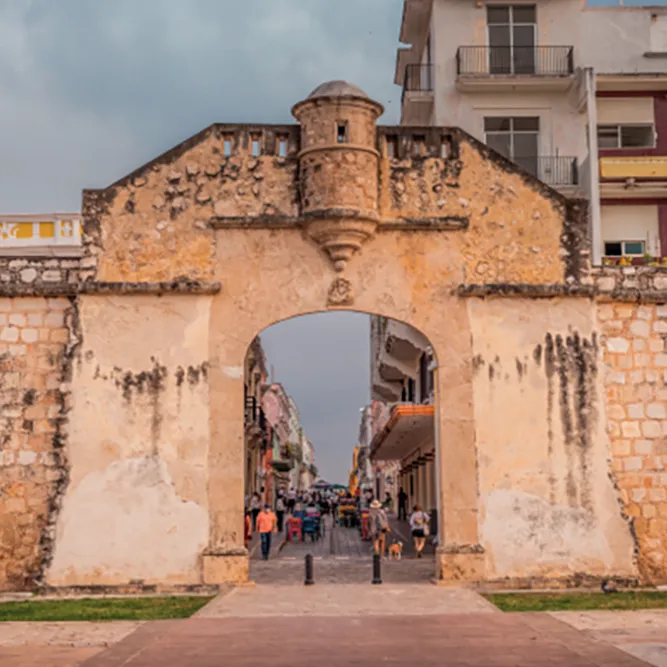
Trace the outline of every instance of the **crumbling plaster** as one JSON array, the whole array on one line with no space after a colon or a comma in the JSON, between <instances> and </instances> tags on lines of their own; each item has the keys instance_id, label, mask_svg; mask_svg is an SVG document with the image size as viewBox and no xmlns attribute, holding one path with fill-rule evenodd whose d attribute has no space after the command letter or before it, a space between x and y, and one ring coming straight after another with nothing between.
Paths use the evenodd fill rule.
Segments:
<instances>
[{"instance_id":1,"label":"crumbling plaster","mask_svg":"<svg viewBox=\"0 0 667 667\"><path fill-rule=\"evenodd\" d=\"M210 297L83 296L79 303L79 320L82 343L74 365L71 388L72 400L68 426L69 483L58 523L54 558L46 580L49 585L126 584L130 581L192 583L200 580L199 557L208 540L207 461L209 452L207 360Z\"/></svg>"}]
</instances>

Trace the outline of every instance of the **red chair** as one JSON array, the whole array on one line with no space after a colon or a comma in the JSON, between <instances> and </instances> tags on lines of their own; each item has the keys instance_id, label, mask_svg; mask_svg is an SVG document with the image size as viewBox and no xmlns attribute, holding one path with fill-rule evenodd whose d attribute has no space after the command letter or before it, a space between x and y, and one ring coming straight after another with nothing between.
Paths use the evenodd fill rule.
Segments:
<instances>
[{"instance_id":1,"label":"red chair","mask_svg":"<svg viewBox=\"0 0 667 667\"><path fill-rule=\"evenodd\" d=\"M293 541L294 536L300 541L302 541L302 519L294 517L290 517L287 521L287 537L288 541Z\"/></svg>"}]
</instances>

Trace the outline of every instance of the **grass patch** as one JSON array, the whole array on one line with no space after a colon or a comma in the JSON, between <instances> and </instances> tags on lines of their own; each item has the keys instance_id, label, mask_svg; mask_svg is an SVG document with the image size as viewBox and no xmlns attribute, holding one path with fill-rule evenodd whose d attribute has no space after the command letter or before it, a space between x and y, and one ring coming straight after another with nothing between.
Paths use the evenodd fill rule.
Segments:
<instances>
[{"instance_id":1,"label":"grass patch","mask_svg":"<svg viewBox=\"0 0 667 667\"><path fill-rule=\"evenodd\" d=\"M611 594L597 593L553 593L487 594L483 596L503 612L514 612L612 610L667 609L667 592L651 591L629 591Z\"/></svg>"},{"instance_id":2,"label":"grass patch","mask_svg":"<svg viewBox=\"0 0 667 667\"><path fill-rule=\"evenodd\" d=\"M16 602L0 603L0 621L99 621L130 620L134 621L176 619L188 618L210 601L213 597L189 596L177 597L133 598L90 598L70 600L35 600Z\"/></svg>"}]
</instances>

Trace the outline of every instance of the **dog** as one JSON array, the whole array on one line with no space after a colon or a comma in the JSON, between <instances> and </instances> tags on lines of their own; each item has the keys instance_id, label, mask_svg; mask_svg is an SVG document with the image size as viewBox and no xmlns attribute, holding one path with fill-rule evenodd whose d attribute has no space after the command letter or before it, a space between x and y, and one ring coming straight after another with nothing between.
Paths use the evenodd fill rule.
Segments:
<instances>
[{"instance_id":1,"label":"dog","mask_svg":"<svg viewBox=\"0 0 667 667\"><path fill-rule=\"evenodd\" d=\"M391 559L396 561L401 560L402 550L403 550L403 546L402 542L394 542L389 548L389 555Z\"/></svg>"}]
</instances>

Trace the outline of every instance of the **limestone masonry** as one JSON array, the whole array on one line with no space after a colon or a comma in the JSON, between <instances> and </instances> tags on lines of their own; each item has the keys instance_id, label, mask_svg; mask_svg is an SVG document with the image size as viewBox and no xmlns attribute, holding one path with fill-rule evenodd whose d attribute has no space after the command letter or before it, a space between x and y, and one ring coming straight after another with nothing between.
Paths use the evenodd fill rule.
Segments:
<instances>
[{"instance_id":1,"label":"limestone masonry","mask_svg":"<svg viewBox=\"0 0 667 667\"><path fill-rule=\"evenodd\" d=\"M347 308L405 321L429 339L439 366L435 375L439 541L436 575L444 579L531 586L577 585L608 576L649 583L667 582L667 350L667 272L655 267L591 268L586 202L567 199L458 129L376 126L382 107L350 84L331 82L294 107L297 126L214 125L107 188L84 192L79 257L0 257L0 589L25 590L39 587L180 588L246 580L249 566L243 540L244 444L244 358L254 337L270 324L306 313Z\"/></svg>"}]
</instances>

